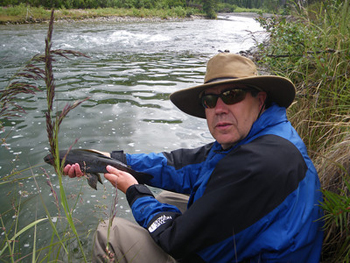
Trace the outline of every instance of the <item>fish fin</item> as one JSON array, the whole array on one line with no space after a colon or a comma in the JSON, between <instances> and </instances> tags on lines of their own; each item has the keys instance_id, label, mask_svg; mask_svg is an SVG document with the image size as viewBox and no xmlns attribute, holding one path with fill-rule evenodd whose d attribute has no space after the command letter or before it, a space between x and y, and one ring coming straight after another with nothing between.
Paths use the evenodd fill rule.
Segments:
<instances>
[{"instance_id":1,"label":"fish fin","mask_svg":"<svg viewBox=\"0 0 350 263\"><path fill-rule=\"evenodd\" d=\"M86 175L88 184L89 184L89 186L96 190L97 190L97 186L98 176L95 175L97 174L93 174L88 173L84 174Z\"/></svg>"},{"instance_id":2,"label":"fish fin","mask_svg":"<svg viewBox=\"0 0 350 263\"><path fill-rule=\"evenodd\" d=\"M102 179L101 181L101 177L99 173L94 174L97 176L98 181L102 184L103 184Z\"/></svg>"},{"instance_id":3,"label":"fish fin","mask_svg":"<svg viewBox=\"0 0 350 263\"><path fill-rule=\"evenodd\" d=\"M110 156L105 155L105 153L103 152L91 149L79 149L79 150L84 152L93 154L101 158L112 159Z\"/></svg>"}]
</instances>

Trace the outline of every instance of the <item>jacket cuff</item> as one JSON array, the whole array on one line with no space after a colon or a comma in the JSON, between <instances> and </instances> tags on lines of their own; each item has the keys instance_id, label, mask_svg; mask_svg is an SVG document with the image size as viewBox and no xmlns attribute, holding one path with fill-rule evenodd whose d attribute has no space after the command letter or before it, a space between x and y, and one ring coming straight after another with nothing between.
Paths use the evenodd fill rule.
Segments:
<instances>
[{"instance_id":1,"label":"jacket cuff","mask_svg":"<svg viewBox=\"0 0 350 263\"><path fill-rule=\"evenodd\" d=\"M154 197L154 196L148 187L142 184L134 184L127 189L126 194L127 200L131 208L132 205L138 198L148 196Z\"/></svg>"},{"instance_id":2,"label":"jacket cuff","mask_svg":"<svg viewBox=\"0 0 350 263\"><path fill-rule=\"evenodd\" d=\"M125 164L127 164L126 156L123 151L124 150L119 150L117 151L113 151L110 153L111 157L112 158L120 161Z\"/></svg>"}]
</instances>

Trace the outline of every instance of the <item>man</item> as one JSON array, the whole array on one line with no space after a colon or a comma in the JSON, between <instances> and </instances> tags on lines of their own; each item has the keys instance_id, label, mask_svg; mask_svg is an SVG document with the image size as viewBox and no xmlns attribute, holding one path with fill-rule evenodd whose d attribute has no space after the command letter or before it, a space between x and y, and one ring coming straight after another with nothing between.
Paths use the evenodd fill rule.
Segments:
<instances>
[{"instance_id":1,"label":"man","mask_svg":"<svg viewBox=\"0 0 350 263\"><path fill-rule=\"evenodd\" d=\"M193 116L205 118L215 142L196 149L180 149L169 153L149 154L125 154L121 152L112 152L111 156L123 161L136 170L148 173L155 177L146 184L182 194L189 194L189 199L170 194L155 198L147 186L139 184L136 179L129 174L108 166L105 176L113 185L125 193L136 220L140 226L122 219L114 219L108 238L108 223L101 223L95 235L94 261L101 262L108 257L120 262L302 262L319 262L323 237L322 232L321 211L319 204L322 198L317 173L307 154L306 147L286 117L286 110L295 98L295 87L288 79L275 76L258 76L256 67L252 61L239 55L227 53L220 53L208 61L204 84L175 92L169 98L181 110ZM63 171L71 177L82 175L79 165L67 165ZM186 199L187 207L180 206ZM177 207L167 203L176 203Z\"/></svg>"}]
</instances>

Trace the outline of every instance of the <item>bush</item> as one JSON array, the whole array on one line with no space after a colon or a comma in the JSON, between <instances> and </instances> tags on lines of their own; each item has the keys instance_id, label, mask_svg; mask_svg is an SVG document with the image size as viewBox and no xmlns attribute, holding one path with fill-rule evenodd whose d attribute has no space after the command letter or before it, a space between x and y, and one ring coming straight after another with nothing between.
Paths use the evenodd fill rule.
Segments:
<instances>
[{"instance_id":1,"label":"bush","mask_svg":"<svg viewBox=\"0 0 350 263\"><path fill-rule=\"evenodd\" d=\"M186 10L180 6L178 6L171 9L174 11L174 12L176 16L180 17L184 17L188 14L186 14Z\"/></svg>"},{"instance_id":2,"label":"bush","mask_svg":"<svg viewBox=\"0 0 350 263\"><path fill-rule=\"evenodd\" d=\"M222 13L231 13L235 11L237 7L238 6L227 3L219 3L217 7L217 12Z\"/></svg>"},{"instance_id":3,"label":"bush","mask_svg":"<svg viewBox=\"0 0 350 263\"><path fill-rule=\"evenodd\" d=\"M216 1L214 0L203 0L203 10L206 15L207 18L211 19L215 19L217 16L216 11L215 13L216 5Z\"/></svg>"}]
</instances>

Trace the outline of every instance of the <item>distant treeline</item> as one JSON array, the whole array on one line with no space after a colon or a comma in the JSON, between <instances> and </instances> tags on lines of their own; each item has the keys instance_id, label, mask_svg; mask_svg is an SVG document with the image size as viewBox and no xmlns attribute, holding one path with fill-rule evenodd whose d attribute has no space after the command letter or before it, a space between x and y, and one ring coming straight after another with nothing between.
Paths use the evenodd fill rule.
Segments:
<instances>
[{"instance_id":1,"label":"distant treeline","mask_svg":"<svg viewBox=\"0 0 350 263\"><path fill-rule=\"evenodd\" d=\"M180 9L187 13L195 13L197 12L206 14L207 18L216 18L218 12L235 12L239 8L256 10L254 12L262 12L286 14L289 14L289 8L293 5L299 6L304 6L324 1L324 0L0 0L0 6L4 7L9 6L28 5L32 7L37 7L49 9L86 9L109 8L125 8L130 9L134 8L139 9L156 9L161 10L174 9L178 10ZM335 2L344 0L326 0Z\"/></svg>"},{"instance_id":2,"label":"distant treeline","mask_svg":"<svg viewBox=\"0 0 350 263\"><path fill-rule=\"evenodd\" d=\"M154 8L193 7L201 9L210 7L216 9L219 7L231 8L236 6L246 8L257 8L261 9L282 8L291 3L299 2L303 4L320 1L321 0L0 0L0 6L7 6L12 5L27 4L34 7L55 8L65 8L69 9L74 8L106 8L110 7L117 8L145 8L149 9Z\"/></svg>"},{"instance_id":3,"label":"distant treeline","mask_svg":"<svg viewBox=\"0 0 350 263\"><path fill-rule=\"evenodd\" d=\"M0 6L15 5L22 4L22 3L31 5L29 6L37 7L41 6L47 8L68 8L66 9L75 8L106 8L110 7L117 8L158 8L167 7L186 6L186 0L0 0Z\"/></svg>"}]
</instances>

